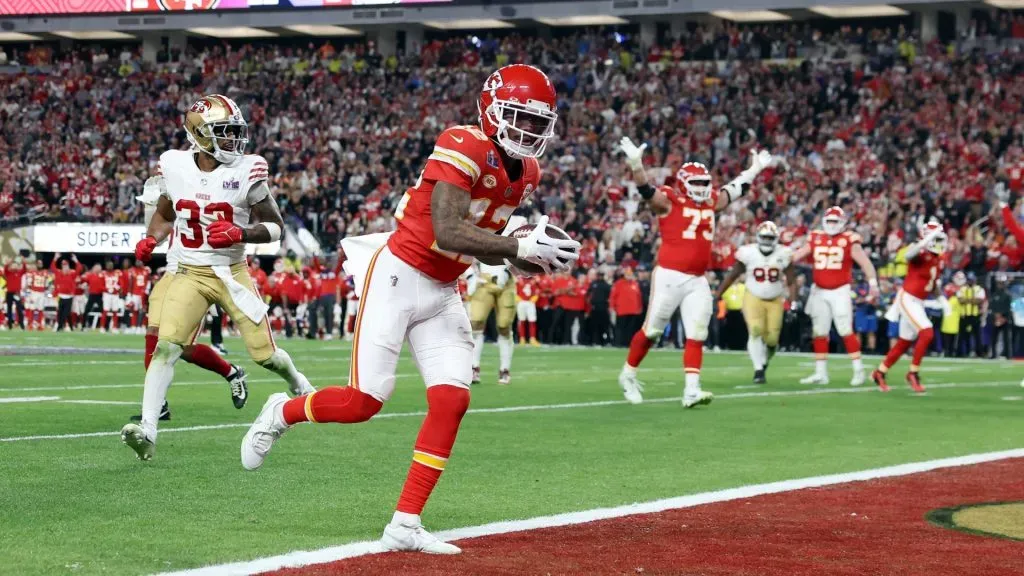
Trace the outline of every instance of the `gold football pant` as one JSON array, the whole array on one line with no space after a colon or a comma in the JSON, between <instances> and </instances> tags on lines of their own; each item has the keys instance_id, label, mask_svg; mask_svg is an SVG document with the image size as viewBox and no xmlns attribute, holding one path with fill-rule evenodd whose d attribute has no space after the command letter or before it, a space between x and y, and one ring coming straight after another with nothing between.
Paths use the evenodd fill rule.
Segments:
<instances>
[{"instance_id":1,"label":"gold football pant","mask_svg":"<svg viewBox=\"0 0 1024 576\"><path fill-rule=\"evenodd\" d=\"M497 331L501 334L506 336L511 334L511 328L515 318L515 278L509 278L504 287L500 287L489 279L481 282L470 298L470 318L473 331L483 330L491 311L495 309Z\"/></svg>"},{"instance_id":2,"label":"gold football pant","mask_svg":"<svg viewBox=\"0 0 1024 576\"><path fill-rule=\"evenodd\" d=\"M742 312L751 337L761 338L769 348L778 346L783 321L783 300L781 296L771 300L764 300L753 295L747 290L742 306Z\"/></svg>"}]
</instances>

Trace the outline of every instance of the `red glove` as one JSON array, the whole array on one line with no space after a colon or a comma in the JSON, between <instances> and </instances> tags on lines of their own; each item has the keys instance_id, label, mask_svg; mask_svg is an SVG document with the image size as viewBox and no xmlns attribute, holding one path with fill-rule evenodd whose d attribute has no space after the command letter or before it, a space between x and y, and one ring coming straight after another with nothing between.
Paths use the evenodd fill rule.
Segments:
<instances>
[{"instance_id":1,"label":"red glove","mask_svg":"<svg viewBox=\"0 0 1024 576\"><path fill-rule=\"evenodd\" d=\"M147 236L136 244L135 251L134 250L136 259L145 263L149 262L154 251L157 245L156 239L151 236Z\"/></svg>"},{"instance_id":2,"label":"red glove","mask_svg":"<svg viewBox=\"0 0 1024 576\"><path fill-rule=\"evenodd\" d=\"M241 228L226 220L217 220L208 226L207 231L207 243L214 248L227 248L235 244L244 242L244 232Z\"/></svg>"}]
</instances>

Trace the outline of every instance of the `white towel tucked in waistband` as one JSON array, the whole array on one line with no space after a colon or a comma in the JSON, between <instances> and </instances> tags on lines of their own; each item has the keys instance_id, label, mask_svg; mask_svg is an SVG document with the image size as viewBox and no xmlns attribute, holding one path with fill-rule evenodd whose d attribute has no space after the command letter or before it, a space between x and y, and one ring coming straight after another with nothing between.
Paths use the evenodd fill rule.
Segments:
<instances>
[{"instance_id":1,"label":"white towel tucked in waistband","mask_svg":"<svg viewBox=\"0 0 1024 576\"><path fill-rule=\"evenodd\" d=\"M354 285L356 292L361 294L365 277L371 260L374 253L387 242L393 232L385 232L359 236L347 237L340 242L346 256L343 266L345 273L353 277Z\"/></svg>"},{"instance_id":2,"label":"white towel tucked in waistband","mask_svg":"<svg viewBox=\"0 0 1024 576\"><path fill-rule=\"evenodd\" d=\"M254 293L233 278L232 272L229 266L213 266L212 269L215 274L224 284L235 305L251 320L257 324L261 322L268 310L268 306Z\"/></svg>"}]
</instances>

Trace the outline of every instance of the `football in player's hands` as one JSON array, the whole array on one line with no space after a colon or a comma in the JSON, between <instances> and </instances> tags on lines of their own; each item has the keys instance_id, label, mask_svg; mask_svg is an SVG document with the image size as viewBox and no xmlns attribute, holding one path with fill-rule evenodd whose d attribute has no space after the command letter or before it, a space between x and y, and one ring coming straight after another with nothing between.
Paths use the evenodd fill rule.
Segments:
<instances>
[{"instance_id":1,"label":"football in player's hands","mask_svg":"<svg viewBox=\"0 0 1024 576\"><path fill-rule=\"evenodd\" d=\"M531 261L518 258L508 259L510 265L529 275L544 274L549 272L542 266ZM549 238L560 240L571 240L571 238L566 232L555 226L551 225L547 225L545 219L545 227L544 231ZM524 224L512 232L509 236L518 240L529 237L534 231L537 226L533 224ZM560 262L567 266L571 265L570 260L559 258ZM569 247L568 251L578 254L578 249Z\"/></svg>"}]
</instances>

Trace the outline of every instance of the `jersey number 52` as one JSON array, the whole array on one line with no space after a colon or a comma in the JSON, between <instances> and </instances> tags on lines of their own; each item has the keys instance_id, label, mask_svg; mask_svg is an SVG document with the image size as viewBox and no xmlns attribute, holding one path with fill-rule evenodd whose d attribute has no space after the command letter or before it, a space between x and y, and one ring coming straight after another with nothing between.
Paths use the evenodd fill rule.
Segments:
<instances>
[{"instance_id":1,"label":"jersey number 52","mask_svg":"<svg viewBox=\"0 0 1024 576\"><path fill-rule=\"evenodd\" d=\"M814 248L813 256L814 262L814 268L818 270L838 270L842 268L844 252L843 248L836 246L819 246Z\"/></svg>"}]
</instances>

